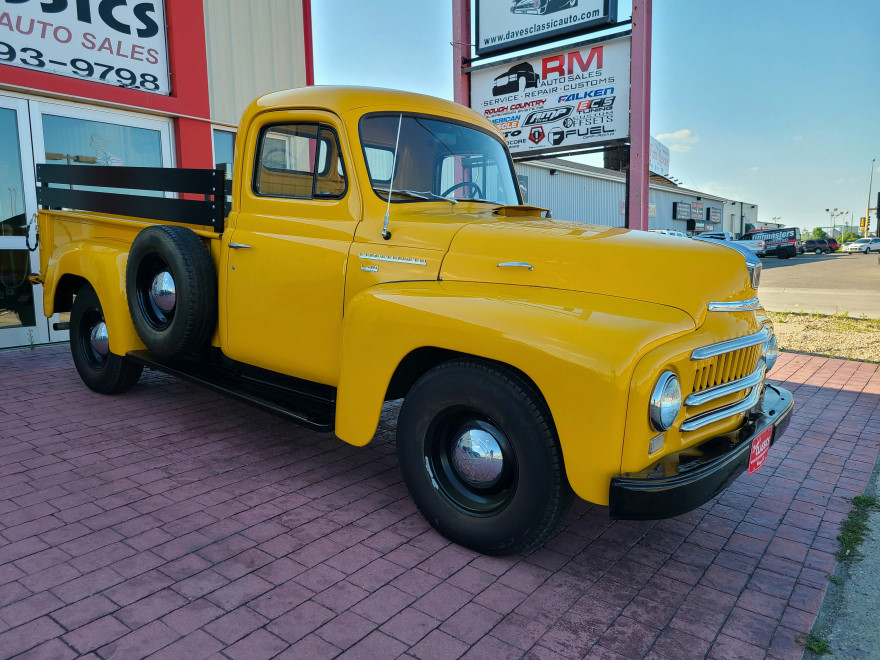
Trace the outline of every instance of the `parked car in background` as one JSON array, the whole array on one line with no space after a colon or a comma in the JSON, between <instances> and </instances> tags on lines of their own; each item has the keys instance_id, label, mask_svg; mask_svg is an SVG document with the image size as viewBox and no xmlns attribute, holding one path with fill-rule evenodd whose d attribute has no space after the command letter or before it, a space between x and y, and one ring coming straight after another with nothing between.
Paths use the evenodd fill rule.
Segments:
<instances>
[{"instance_id":1,"label":"parked car in background","mask_svg":"<svg viewBox=\"0 0 880 660\"><path fill-rule=\"evenodd\" d=\"M734 236L731 232L721 231L719 232L703 232L698 235L699 238L711 239L720 240L733 240Z\"/></svg>"},{"instance_id":2,"label":"parked car in background","mask_svg":"<svg viewBox=\"0 0 880 660\"><path fill-rule=\"evenodd\" d=\"M769 256L775 256L780 259L785 259L796 256L801 250L801 234L799 228L763 228L761 229L751 230L742 235L741 241L761 241L765 242L764 255Z\"/></svg>"},{"instance_id":3,"label":"parked car in background","mask_svg":"<svg viewBox=\"0 0 880 660\"><path fill-rule=\"evenodd\" d=\"M678 237L689 238L688 234L678 231L674 230L662 229L655 229L653 230L649 230L649 232L654 233L664 234Z\"/></svg>"},{"instance_id":4,"label":"parked car in background","mask_svg":"<svg viewBox=\"0 0 880 660\"><path fill-rule=\"evenodd\" d=\"M816 254L829 253L832 251L826 239L809 239L804 243L805 251L809 252L813 252Z\"/></svg>"},{"instance_id":5,"label":"parked car in background","mask_svg":"<svg viewBox=\"0 0 880 660\"><path fill-rule=\"evenodd\" d=\"M826 239L826 240L831 251L831 252L835 252L840 249L840 247L836 239L830 237Z\"/></svg>"},{"instance_id":6,"label":"parked car in background","mask_svg":"<svg viewBox=\"0 0 880 660\"><path fill-rule=\"evenodd\" d=\"M848 243L844 246L843 251L848 253L857 252L868 254L875 252L880 252L880 238L862 238L850 243Z\"/></svg>"}]
</instances>

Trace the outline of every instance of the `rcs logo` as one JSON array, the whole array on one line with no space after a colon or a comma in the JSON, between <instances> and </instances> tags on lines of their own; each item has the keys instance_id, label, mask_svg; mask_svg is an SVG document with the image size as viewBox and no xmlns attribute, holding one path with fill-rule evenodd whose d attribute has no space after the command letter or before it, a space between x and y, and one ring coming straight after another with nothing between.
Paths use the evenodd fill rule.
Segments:
<instances>
[{"instance_id":1,"label":"rcs logo","mask_svg":"<svg viewBox=\"0 0 880 660\"><path fill-rule=\"evenodd\" d=\"M531 129L529 136L530 141L537 145L545 138L545 132L541 126L538 126Z\"/></svg>"}]
</instances>

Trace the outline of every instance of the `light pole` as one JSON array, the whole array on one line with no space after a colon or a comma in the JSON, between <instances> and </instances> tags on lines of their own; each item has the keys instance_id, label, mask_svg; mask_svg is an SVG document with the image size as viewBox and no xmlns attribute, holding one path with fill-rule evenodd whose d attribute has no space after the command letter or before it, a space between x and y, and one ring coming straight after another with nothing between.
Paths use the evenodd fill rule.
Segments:
<instances>
[{"instance_id":1,"label":"light pole","mask_svg":"<svg viewBox=\"0 0 880 660\"><path fill-rule=\"evenodd\" d=\"M831 238L834 238L835 224L835 218L844 214L843 210L838 212L837 206L833 210L826 208L825 211L829 213L829 218L831 225Z\"/></svg>"}]
</instances>

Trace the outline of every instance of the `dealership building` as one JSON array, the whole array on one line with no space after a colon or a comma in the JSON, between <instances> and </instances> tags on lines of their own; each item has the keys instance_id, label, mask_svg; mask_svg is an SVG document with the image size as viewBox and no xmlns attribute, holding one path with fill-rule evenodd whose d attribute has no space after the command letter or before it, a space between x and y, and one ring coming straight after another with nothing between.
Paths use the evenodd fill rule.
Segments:
<instances>
[{"instance_id":1,"label":"dealership building","mask_svg":"<svg viewBox=\"0 0 880 660\"><path fill-rule=\"evenodd\" d=\"M54 320L42 317L42 286L32 286L26 277L39 269L39 251L28 251L35 237L26 225L36 212L35 165L42 162L163 167L226 168L230 172L236 123L247 104L264 92L308 85L313 83L310 0L279 2L226 0L20 0L0 4L0 348L67 340L67 331L53 329Z\"/></svg>"}]
</instances>

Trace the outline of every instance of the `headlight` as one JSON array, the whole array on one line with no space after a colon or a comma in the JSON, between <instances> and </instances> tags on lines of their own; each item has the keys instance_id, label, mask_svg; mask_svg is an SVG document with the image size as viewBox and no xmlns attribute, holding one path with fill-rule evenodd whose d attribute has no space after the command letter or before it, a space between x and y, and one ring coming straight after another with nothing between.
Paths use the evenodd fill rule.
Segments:
<instances>
[{"instance_id":1,"label":"headlight","mask_svg":"<svg viewBox=\"0 0 880 660\"><path fill-rule=\"evenodd\" d=\"M658 381L652 393L649 406L649 413L652 426L659 431L665 431L673 424L681 408L682 401L680 384L676 375L671 372L665 372Z\"/></svg>"},{"instance_id":2,"label":"headlight","mask_svg":"<svg viewBox=\"0 0 880 660\"><path fill-rule=\"evenodd\" d=\"M772 334L765 344L763 356L766 366L768 372L773 368L778 356L778 342L775 334Z\"/></svg>"}]
</instances>

